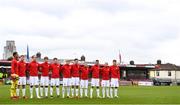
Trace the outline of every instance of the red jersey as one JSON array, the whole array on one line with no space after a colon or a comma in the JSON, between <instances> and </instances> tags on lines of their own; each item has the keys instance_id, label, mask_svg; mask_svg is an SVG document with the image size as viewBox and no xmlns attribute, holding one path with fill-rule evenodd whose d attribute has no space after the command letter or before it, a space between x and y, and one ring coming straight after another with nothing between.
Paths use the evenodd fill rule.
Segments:
<instances>
[{"instance_id":1,"label":"red jersey","mask_svg":"<svg viewBox=\"0 0 180 105\"><path fill-rule=\"evenodd\" d=\"M80 70L81 72L81 76L79 77L83 80L88 80L89 72L89 68L84 66L80 68L82 69Z\"/></svg>"},{"instance_id":2,"label":"red jersey","mask_svg":"<svg viewBox=\"0 0 180 105\"><path fill-rule=\"evenodd\" d=\"M94 65L94 67L93 65L91 69L92 73L92 78L99 78L99 75L100 69L99 65Z\"/></svg>"},{"instance_id":3,"label":"red jersey","mask_svg":"<svg viewBox=\"0 0 180 105\"><path fill-rule=\"evenodd\" d=\"M16 59L14 58L11 63L11 74L15 74L19 75L18 70L18 63Z\"/></svg>"},{"instance_id":4,"label":"red jersey","mask_svg":"<svg viewBox=\"0 0 180 105\"><path fill-rule=\"evenodd\" d=\"M31 61L33 62L30 62L28 66L28 70L30 71L30 76L38 76L38 72L39 64L35 61Z\"/></svg>"},{"instance_id":5,"label":"red jersey","mask_svg":"<svg viewBox=\"0 0 180 105\"><path fill-rule=\"evenodd\" d=\"M111 78L116 78L120 79L120 71L119 66L115 66L113 64L110 68L110 72Z\"/></svg>"},{"instance_id":6,"label":"red jersey","mask_svg":"<svg viewBox=\"0 0 180 105\"><path fill-rule=\"evenodd\" d=\"M79 73L80 65L79 64L75 64L71 66L71 71L72 77L79 77Z\"/></svg>"},{"instance_id":7,"label":"red jersey","mask_svg":"<svg viewBox=\"0 0 180 105\"><path fill-rule=\"evenodd\" d=\"M41 72L42 72L42 76L49 76L49 72L50 64L49 66L48 62L43 62L45 63L40 64Z\"/></svg>"},{"instance_id":8,"label":"red jersey","mask_svg":"<svg viewBox=\"0 0 180 105\"><path fill-rule=\"evenodd\" d=\"M50 69L52 70L52 76L50 77L55 78L60 78L60 65L56 63L50 65Z\"/></svg>"},{"instance_id":9,"label":"red jersey","mask_svg":"<svg viewBox=\"0 0 180 105\"><path fill-rule=\"evenodd\" d=\"M62 70L63 78L71 78L71 65L66 64L62 66Z\"/></svg>"},{"instance_id":10,"label":"red jersey","mask_svg":"<svg viewBox=\"0 0 180 105\"><path fill-rule=\"evenodd\" d=\"M19 61L18 64L18 68L19 76L21 77L25 77L26 75L26 71L27 67L25 62L23 61Z\"/></svg>"},{"instance_id":11,"label":"red jersey","mask_svg":"<svg viewBox=\"0 0 180 105\"><path fill-rule=\"evenodd\" d=\"M101 71L102 79L103 80L109 80L110 74L110 67L108 66L104 66L106 67L103 67Z\"/></svg>"}]
</instances>

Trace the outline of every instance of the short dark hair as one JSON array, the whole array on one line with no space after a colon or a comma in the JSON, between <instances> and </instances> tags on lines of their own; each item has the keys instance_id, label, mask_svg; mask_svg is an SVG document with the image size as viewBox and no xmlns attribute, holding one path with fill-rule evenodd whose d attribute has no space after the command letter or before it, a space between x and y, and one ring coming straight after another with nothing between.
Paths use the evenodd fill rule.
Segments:
<instances>
[{"instance_id":1,"label":"short dark hair","mask_svg":"<svg viewBox=\"0 0 180 105\"><path fill-rule=\"evenodd\" d=\"M59 60L57 58L53 58L53 60Z\"/></svg>"},{"instance_id":2,"label":"short dark hair","mask_svg":"<svg viewBox=\"0 0 180 105\"><path fill-rule=\"evenodd\" d=\"M30 58L35 58L37 56L34 55Z\"/></svg>"},{"instance_id":3,"label":"short dark hair","mask_svg":"<svg viewBox=\"0 0 180 105\"><path fill-rule=\"evenodd\" d=\"M25 57L25 55L20 55L20 57Z\"/></svg>"},{"instance_id":4,"label":"short dark hair","mask_svg":"<svg viewBox=\"0 0 180 105\"><path fill-rule=\"evenodd\" d=\"M75 58L74 61L78 60L79 59Z\"/></svg>"},{"instance_id":5,"label":"short dark hair","mask_svg":"<svg viewBox=\"0 0 180 105\"><path fill-rule=\"evenodd\" d=\"M43 58L45 59L43 60L47 59L48 61L48 57L47 56Z\"/></svg>"},{"instance_id":6,"label":"short dark hair","mask_svg":"<svg viewBox=\"0 0 180 105\"><path fill-rule=\"evenodd\" d=\"M13 52L13 57L18 54L17 52Z\"/></svg>"},{"instance_id":7,"label":"short dark hair","mask_svg":"<svg viewBox=\"0 0 180 105\"><path fill-rule=\"evenodd\" d=\"M113 60L113 62L118 62L115 60Z\"/></svg>"},{"instance_id":8,"label":"short dark hair","mask_svg":"<svg viewBox=\"0 0 180 105\"><path fill-rule=\"evenodd\" d=\"M99 60L96 60L96 62L99 62Z\"/></svg>"}]
</instances>

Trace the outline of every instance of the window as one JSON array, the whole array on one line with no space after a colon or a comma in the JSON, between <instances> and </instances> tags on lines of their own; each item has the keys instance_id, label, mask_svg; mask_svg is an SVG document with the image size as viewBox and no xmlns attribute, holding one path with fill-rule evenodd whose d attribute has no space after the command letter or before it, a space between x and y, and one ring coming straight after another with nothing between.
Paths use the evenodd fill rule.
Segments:
<instances>
[{"instance_id":1,"label":"window","mask_svg":"<svg viewBox=\"0 0 180 105\"><path fill-rule=\"evenodd\" d=\"M159 71L156 71L156 76L160 76L160 75Z\"/></svg>"},{"instance_id":2,"label":"window","mask_svg":"<svg viewBox=\"0 0 180 105\"><path fill-rule=\"evenodd\" d=\"M168 71L168 76L171 76L171 71Z\"/></svg>"}]
</instances>

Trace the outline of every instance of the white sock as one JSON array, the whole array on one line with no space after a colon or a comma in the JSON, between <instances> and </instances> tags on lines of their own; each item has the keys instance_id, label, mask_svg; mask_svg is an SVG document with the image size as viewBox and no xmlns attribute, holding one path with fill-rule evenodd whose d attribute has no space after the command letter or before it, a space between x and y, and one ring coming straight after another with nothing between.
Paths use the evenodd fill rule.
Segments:
<instances>
[{"instance_id":1,"label":"white sock","mask_svg":"<svg viewBox=\"0 0 180 105\"><path fill-rule=\"evenodd\" d=\"M93 93L93 88L91 88L90 91L90 97L92 97Z\"/></svg>"},{"instance_id":2,"label":"white sock","mask_svg":"<svg viewBox=\"0 0 180 105\"><path fill-rule=\"evenodd\" d=\"M88 89L86 88L84 89L85 95L87 98Z\"/></svg>"},{"instance_id":3,"label":"white sock","mask_svg":"<svg viewBox=\"0 0 180 105\"><path fill-rule=\"evenodd\" d=\"M72 97L74 97L74 88L71 89Z\"/></svg>"},{"instance_id":4,"label":"white sock","mask_svg":"<svg viewBox=\"0 0 180 105\"><path fill-rule=\"evenodd\" d=\"M105 86L104 88L103 86L102 91L103 98L105 98Z\"/></svg>"},{"instance_id":5,"label":"white sock","mask_svg":"<svg viewBox=\"0 0 180 105\"><path fill-rule=\"evenodd\" d=\"M48 94L48 87L45 87L45 95L47 98Z\"/></svg>"},{"instance_id":6,"label":"white sock","mask_svg":"<svg viewBox=\"0 0 180 105\"><path fill-rule=\"evenodd\" d=\"M33 96L33 87L30 87L30 95Z\"/></svg>"},{"instance_id":7,"label":"white sock","mask_svg":"<svg viewBox=\"0 0 180 105\"><path fill-rule=\"evenodd\" d=\"M101 96L99 94L99 88L96 88L97 93L97 97Z\"/></svg>"},{"instance_id":8,"label":"white sock","mask_svg":"<svg viewBox=\"0 0 180 105\"><path fill-rule=\"evenodd\" d=\"M110 96L113 97L113 88L110 88Z\"/></svg>"},{"instance_id":9,"label":"white sock","mask_svg":"<svg viewBox=\"0 0 180 105\"><path fill-rule=\"evenodd\" d=\"M76 89L76 96L78 96L78 92L80 92L78 90L80 89Z\"/></svg>"},{"instance_id":10,"label":"white sock","mask_svg":"<svg viewBox=\"0 0 180 105\"><path fill-rule=\"evenodd\" d=\"M53 87L50 87L50 96L53 96Z\"/></svg>"},{"instance_id":11,"label":"white sock","mask_svg":"<svg viewBox=\"0 0 180 105\"><path fill-rule=\"evenodd\" d=\"M56 87L56 92L59 97L60 92L59 94L60 90L59 92L59 87Z\"/></svg>"},{"instance_id":12,"label":"white sock","mask_svg":"<svg viewBox=\"0 0 180 105\"><path fill-rule=\"evenodd\" d=\"M42 97L43 95L43 87L40 87L40 93Z\"/></svg>"},{"instance_id":13,"label":"white sock","mask_svg":"<svg viewBox=\"0 0 180 105\"><path fill-rule=\"evenodd\" d=\"M116 88L115 87L114 94L116 97L117 95L118 89Z\"/></svg>"},{"instance_id":14,"label":"white sock","mask_svg":"<svg viewBox=\"0 0 180 105\"><path fill-rule=\"evenodd\" d=\"M109 96L109 88L107 86L106 90L106 94L108 98Z\"/></svg>"},{"instance_id":15,"label":"white sock","mask_svg":"<svg viewBox=\"0 0 180 105\"><path fill-rule=\"evenodd\" d=\"M19 96L19 93L20 89L18 87L16 90L16 95Z\"/></svg>"},{"instance_id":16,"label":"white sock","mask_svg":"<svg viewBox=\"0 0 180 105\"><path fill-rule=\"evenodd\" d=\"M64 85L62 88L62 96L64 99L65 90Z\"/></svg>"},{"instance_id":17,"label":"white sock","mask_svg":"<svg viewBox=\"0 0 180 105\"><path fill-rule=\"evenodd\" d=\"M67 96L70 96L70 87L67 87Z\"/></svg>"},{"instance_id":18,"label":"white sock","mask_svg":"<svg viewBox=\"0 0 180 105\"><path fill-rule=\"evenodd\" d=\"M22 96L25 96L25 93L26 89L24 87L22 90Z\"/></svg>"},{"instance_id":19,"label":"white sock","mask_svg":"<svg viewBox=\"0 0 180 105\"><path fill-rule=\"evenodd\" d=\"M83 97L83 90L84 89L80 88L80 96Z\"/></svg>"},{"instance_id":20,"label":"white sock","mask_svg":"<svg viewBox=\"0 0 180 105\"><path fill-rule=\"evenodd\" d=\"M36 96L39 97L39 88L36 88Z\"/></svg>"}]
</instances>

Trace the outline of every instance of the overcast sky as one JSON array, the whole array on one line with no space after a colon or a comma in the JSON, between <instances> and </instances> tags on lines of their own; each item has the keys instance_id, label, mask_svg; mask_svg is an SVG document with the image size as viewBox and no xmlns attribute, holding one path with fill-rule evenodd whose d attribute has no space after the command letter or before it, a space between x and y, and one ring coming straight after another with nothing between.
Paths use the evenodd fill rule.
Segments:
<instances>
[{"instance_id":1,"label":"overcast sky","mask_svg":"<svg viewBox=\"0 0 180 105\"><path fill-rule=\"evenodd\" d=\"M26 48L28 43L31 55L40 51L43 56L48 56L51 58L55 57L62 58L71 58L80 57L83 53L86 57L90 61L97 59L101 60L101 64L105 61L111 62L113 58L118 60L119 49L124 63L129 63L130 60L134 60L137 63L156 63L156 59L161 59L164 64L168 62L180 65L180 20L180 0L0 0L0 58L2 58L3 53L3 49L6 40L15 40L18 52L21 54L26 54Z\"/></svg>"}]
</instances>

